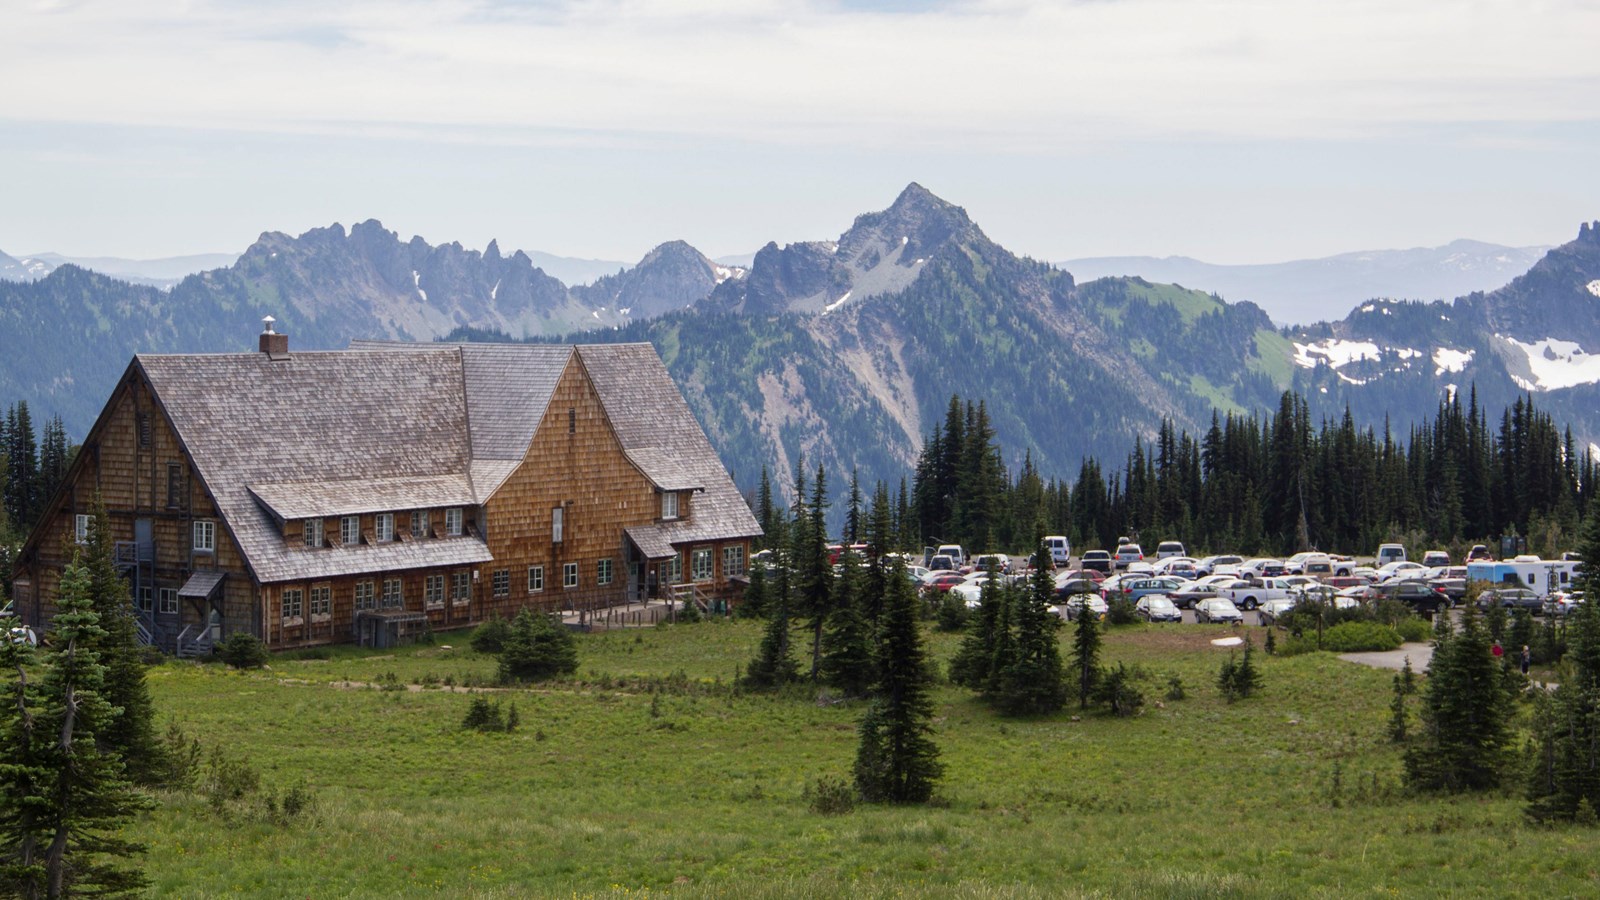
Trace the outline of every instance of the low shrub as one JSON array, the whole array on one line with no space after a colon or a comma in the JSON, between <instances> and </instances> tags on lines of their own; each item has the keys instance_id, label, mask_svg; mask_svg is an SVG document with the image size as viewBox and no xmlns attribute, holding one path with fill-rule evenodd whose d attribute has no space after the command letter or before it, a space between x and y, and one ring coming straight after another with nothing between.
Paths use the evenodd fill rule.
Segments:
<instances>
[{"instance_id":1,"label":"low shrub","mask_svg":"<svg viewBox=\"0 0 1600 900\"><path fill-rule=\"evenodd\" d=\"M961 631L965 626L968 619L968 610L964 600L961 596L952 591L944 594L939 606L937 617L937 625L939 630L947 632Z\"/></svg>"},{"instance_id":2,"label":"low shrub","mask_svg":"<svg viewBox=\"0 0 1600 900\"><path fill-rule=\"evenodd\" d=\"M857 797L855 787L844 779L824 776L807 784L802 796L811 812L822 815L840 815L852 812L855 807Z\"/></svg>"},{"instance_id":3,"label":"low shrub","mask_svg":"<svg viewBox=\"0 0 1600 900\"><path fill-rule=\"evenodd\" d=\"M481 696L473 698L463 719L462 728L484 732L514 732L520 723L520 717L513 702L508 713L502 713L499 701L492 702Z\"/></svg>"},{"instance_id":4,"label":"low shrub","mask_svg":"<svg viewBox=\"0 0 1600 900\"><path fill-rule=\"evenodd\" d=\"M1405 642L1429 642L1433 636L1433 629L1430 623L1426 622L1419 618L1412 616L1401 620L1394 625L1395 630L1399 633Z\"/></svg>"},{"instance_id":5,"label":"low shrub","mask_svg":"<svg viewBox=\"0 0 1600 900\"><path fill-rule=\"evenodd\" d=\"M227 637L215 650L216 657L234 669L260 668L265 665L270 656L264 644L253 635L243 632L235 632Z\"/></svg>"},{"instance_id":6,"label":"low shrub","mask_svg":"<svg viewBox=\"0 0 1600 900\"><path fill-rule=\"evenodd\" d=\"M490 619L475 630L469 642L474 651L489 655L499 654L510 635L510 623L493 614Z\"/></svg>"},{"instance_id":7,"label":"low shrub","mask_svg":"<svg viewBox=\"0 0 1600 900\"><path fill-rule=\"evenodd\" d=\"M1338 653L1394 650L1402 644L1402 635L1392 627L1373 622L1343 622L1325 630L1323 635L1322 649Z\"/></svg>"},{"instance_id":8,"label":"low shrub","mask_svg":"<svg viewBox=\"0 0 1600 900\"><path fill-rule=\"evenodd\" d=\"M1136 614L1134 601L1119 597L1109 600L1107 604L1108 608L1106 618L1106 624L1114 626L1137 624L1139 620Z\"/></svg>"}]
</instances>

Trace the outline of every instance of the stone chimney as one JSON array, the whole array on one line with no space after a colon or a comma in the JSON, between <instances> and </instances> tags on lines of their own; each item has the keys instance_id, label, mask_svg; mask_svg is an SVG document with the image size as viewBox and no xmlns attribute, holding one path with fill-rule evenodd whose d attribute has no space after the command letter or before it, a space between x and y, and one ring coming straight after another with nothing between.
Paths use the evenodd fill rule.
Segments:
<instances>
[{"instance_id":1,"label":"stone chimney","mask_svg":"<svg viewBox=\"0 0 1600 900\"><path fill-rule=\"evenodd\" d=\"M259 338L259 350L273 360L285 360L289 358L288 335L275 332L274 328L275 318L269 315L262 318L264 329Z\"/></svg>"}]
</instances>

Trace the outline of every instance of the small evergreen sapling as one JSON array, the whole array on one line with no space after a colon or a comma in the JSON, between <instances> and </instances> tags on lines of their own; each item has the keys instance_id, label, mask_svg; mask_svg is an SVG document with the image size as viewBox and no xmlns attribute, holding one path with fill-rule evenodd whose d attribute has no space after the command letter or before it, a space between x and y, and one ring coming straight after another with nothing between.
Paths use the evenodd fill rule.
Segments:
<instances>
[{"instance_id":1,"label":"small evergreen sapling","mask_svg":"<svg viewBox=\"0 0 1600 900\"><path fill-rule=\"evenodd\" d=\"M550 616L523 608L511 623L510 633L499 656L498 677L502 683L536 680L574 673L578 666L576 643L570 631Z\"/></svg>"}]
</instances>

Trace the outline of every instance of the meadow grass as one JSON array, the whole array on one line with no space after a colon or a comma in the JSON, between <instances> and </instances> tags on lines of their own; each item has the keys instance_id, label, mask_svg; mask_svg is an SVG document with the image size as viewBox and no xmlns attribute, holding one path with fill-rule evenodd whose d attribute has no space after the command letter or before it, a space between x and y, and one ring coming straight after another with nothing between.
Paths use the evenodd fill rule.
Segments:
<instances>
[{"instance_id":1,"label":"meadow grass","mask_svg":"<svg viewBox=\"0 0 1600 900\"><path fill-rule=\"evenodd\" d=\"M1138 668L1150 704L1142 715L1124 720L1076 710L1036 719L1001 719L965 690L944 684L937 690L937 737L947 769L934 804L907 808L860 806L847 815L819 816L802 797L820 777L848 778L862 706L802 689L775 696L734 690L734 673L755 655L760 623L711 622L580 636L580 673L572 680L491 694L519 711L522 727L512 734L468 732L459 726L472 697L444 686L492 684L495 660L469 651L464 635L440 636L439 644L381 652L339 649L310 658L276 657L268 670L240 673L211 664L169 662L150 671L160 715L255 765L270 786L306 785L318 800L312 815L287 825L215 813L193 794L171 794L136 826L156 894L190 897L234 896L812 896L1007 898L1074 896L1206 897L1452 895L1504 889L1550 897L1600 893L1593 830L1528 826L1514 793L1449 799L1410 796L1399 788L1400 751L1385 738L1391 675L1317 654L1262 660L1264 694L1229 705L1213 683L1227 652L1208 643L1219 631L1203 626L1137 626L1109 632L1105 657ZM935 658L947 661L961 636L929 633ZM1161 703L1169 673L1183 678L1187 699Z\"/></svg>"}]
</instances>

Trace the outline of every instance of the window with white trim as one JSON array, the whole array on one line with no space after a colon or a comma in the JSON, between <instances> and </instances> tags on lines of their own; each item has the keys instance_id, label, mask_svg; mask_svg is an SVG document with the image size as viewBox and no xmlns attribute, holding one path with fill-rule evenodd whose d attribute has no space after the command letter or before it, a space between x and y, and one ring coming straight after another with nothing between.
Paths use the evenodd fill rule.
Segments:
<instances>
[{"instance_id":1,"label":"window with white trim","mask_svg":"<svg viewBox=\"0 0 1600 900\"><path fill-rule=\"evenodd\" d=\"M695 582L710 581L713 577L713 556L712 549L708 547L694 549L691 554L691 577Z\"/></svg>"},{"instance_id":2,"label":"window with white trim","mask_svg":"<svg viewBox=\"0 0 1600 900\"><path fill-rule=\"evenodd\" d=\"M747 557L743 545L723 547L723 574L725 578L745 575L747 571Z\"/></svg>"},{"instance_id":3,"label":"window with white trim","mask_svg":"<svg viewBox=\"0 0 1600 900\"><path fill-rule=\"evenodd\" d=\"M552 542L559 543L563 541L564 533L564 506L557 506L552 509Z\"/></svg>"},{"instance_id":4,"label":"window with white trim","mask_svg":"<svg viewBox=\"0 0 1600 900\"><path fill-rule=\"evenodd\" d=\"M598 585L607 585L613 582L613 560L610 558L603 558L598 561L597 566L597 576L596 580Z\"/></svg>"},{"instance_id":5,"label":"window with white trim","mask_svg":"<svg viewBox=\"0 0 1600 900\"><path fill-rule=\"evenodd\" d=\"M369 610L376 608L375 595L375 586L372 580L357 582L354 587L354 609L359 610Z\"/></svg>"},{"instance_id":6,"label":"window with white trim","mask_svg":"<svg viewBox=\"0 0 1600 900\"><path fill-rule=\"evenodd\" d=\"M150 586L141 586L138 595L138 607L141 611L150 612L153 610L153 588Z\"/></svg>"},{"instance_id":7,"label":"window with white trim","mask_svg":"<svg viewBox=\"0 0 1600 900\"><path fill-rule=\"evenodd\" d=\"M445 509L445 516L446 534L449 536L461 536L463 533L463 510L458 507Z\"/></svg>"},{"instance_id":8,"label":"window with white trim","mask_svg":"<svg viewBox=\"0 0 1600 900\"><path fill-rule=\"evenodd\" d=\"M509 569L502 569L500 570L495 570L492 575L492 592L494 597L504 597L509 596L510 592Z\"/></svg>"},{"instance_id":9,"label":"window with white trim","mask_svg":"<svg viewBox=\"0 0 1600 900\"><path fill-rule=\"evenodd\" d=\"M299 589L285 589L282 593L282 618L286 620L302 618L303 614L303 591Z\"/></svg>"},{"instance_id":10,"label":"window with white trim","mask_svg":"<svg viewBox=\"0 0 1600 900\"><path fill-rule=\"evenodd\" d=\"M165 614L175 614L179 612L179 605L178 590L174 588L160 588L158 592L159 602L158 612Z\"/></svg>"},{"instance_id":11,"label":"window with white trim","mask_svg":"<svg viewBox=\"0 0 1600 900\"><path fill-rule=\"evenodd\" d=\"M431 532L431 519L430 510L413 510L410 517L410 531L413 538L424 538L429 536Z\"/></svg>"},{"instance_id":12,"label":"window with white trim","mask_svg":"<svg viewBox=\"0 0 1600 900\"><path fill-rule=\"evenodd\" d=\"M427 608L439 608L444 605L445 595L445 577L441 574L427 576L425 580L425 604Z\"/></svg>"},{"instance_id":13,"label":"window with white trim","mask_svg":"<svg viewBox=\"0 0 1600 900\"><path fill-rule=\"evenodd\" d=\"M466 571L453 573L451 599L453 604L465 604L470 602L471 596L471 573Z\"/></svg>"},{"instance_id":14,"label":"window with white trim","mask_svg":"<svg viewBox=\"0 0 1600 900\"><path fill-rule=\"evenodd\" d=\"M384 579L381 605L385 608L398 608L403 607L403 582L400 578Z\"/></svg>"},{"instance_id":15,"label":"window with white trim","mask_svg":"<svg viewBox=\"0 0 1600 900\"><path fill-rule=\"evenodd\" d=\"M578 587L579 581L578 564L574 562L563 564L563 585L564 589L569 589Z\"/></svg>"},{"instance_id":16,"label":"window with white trim","mask_svg":"<svg viewBox=\"0 0 1600 900\"><path fill-rule=\"evenodd\" d=\"M360 516L343 516L340 523L340 541L346 545L355 545L360 543Z\"/></svg>"},{"instance_id":17,"label":"window with white trim","mask_svg":"<svg viewBox=\"0 0 1600 900\"><path fill-rule=\"evenodd\" d=\"M678 496L676 492L668 492L662 493L661 506L661 518L665 520L676 519L678 516Z\"/></svg>"},{"instance_id":18,"label":"window with white trim","mask_svg":"<svg viewBox=\"0 0 1600 900\"><path fill-rule=\"evenodd\" d=\"M527 589L529 593L541 592L544 588L544 567L540 565L538 566L529 566L527 572Z\"/></svg>"},{"instance_id":19,"label":"window with white trim","mask_svg":"<svg viewBox=\"0 0 1600 900\"><path fill-rule=\"evenodd\" d=\"M667 584L677 584L682 582L682 554L675 553L668 561L662 563L661 567L664 573Z\"/></svg>"},{"instance_id":20,"label":"window with white trim","mask_svg":"<svg viewBox=\"0 0 1600 900\"><path fill-rule=\"evenodd\" d=\"M331 585L320 585L311 587L309 600L310 604L310 612L313 619L331 617Z\"/></svg>"},{"instance_id":21,"label":"window with white trim","mask_svg":"<svg viewBox=\"0 0 1600 900\"><path fill-rule=\"evenodd\" d=\"M76 543L81 544L87 544L91 528L92 518L89 514L77 514L75 517L75 525L74 534Z\"/></svg>"},{"instance_id":22,"label":"window with white trim","mask_svg":"<svg viewBox=\"0 0 1600 900\"><path fill-rule=\"evenodd\" d=\"M319 518L305 520L303 534L304 545L309 548L322 548L324 541L324 521Z\"/></svg>"},{"instance_id":23,"label":"window with white trim","mask_svg":"<svg viewBox=\"0 0 1600 900\"><path fill-rule=\"evenodd\" d=\"M389 542L395 540L394 527L394 513L382 513L375 516L375 542L380 543Z\"/></svg>"},{"instance_id":24,"label":"window with white trim","mask_svg":"<svg viewBox=\"0 0 1600 900\"><path fill-rule=\"evenodd\" d=\"M198 552L215 552L215 522L211 520L198 520L193 523L193 549Z\"/></svg>"}]
</instances>

